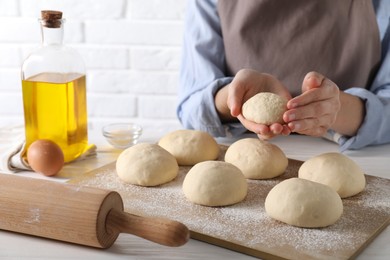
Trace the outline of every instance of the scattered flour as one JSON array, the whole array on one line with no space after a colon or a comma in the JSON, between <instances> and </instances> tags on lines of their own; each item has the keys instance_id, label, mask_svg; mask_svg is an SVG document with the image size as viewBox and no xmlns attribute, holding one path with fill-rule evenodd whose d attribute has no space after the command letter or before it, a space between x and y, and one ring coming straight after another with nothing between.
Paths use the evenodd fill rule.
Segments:
<instances>
[{"instance_id":1,"label":"scattered flour","mask_svg":"<svg viewBox=\"0 0 390 260\"><path fill-rule=\"evenodd\" d=\"M35 223L39 223L40 221L40 209L38 208L31 208L30 211L31 214L28 219L25 220L25 222L31 224Z\"/></svg>"},{"instance_id":2,"label":"scattered flour","mask_svg":"<svg viewBox=\"0 0 390 260\"><path fill-rule=\"evenodd\" d=\"M300 259L304 257L323 259L333 258L338 259L348 258L359 250L372 235L390 219L390 180L366 176L367 186L362 193L350 198L343 199L344 211L342 216L335 224L325 228L317 229L309 229L294 227L271 219L264 210L264 202L267 194L276 184L283 180L297 175L297 169L301 163L290 159L289 166L285 174L277 178L269 180L248 180L248 194L244 201L235 205L224 207L207 207L193 204L187 200L182 192L181 185L189 167L181 167L178 177L167 184L155 187L144 187L127 184L121 181L117 176L115 170L115 165L99 172L95 175L75 181L80 185L92 186L116 191L120 193L124 201L125 211L145 216L161 216L179 221L188 226L190 230L252 249L291 259Z\"/></svg>"}]
</instances>

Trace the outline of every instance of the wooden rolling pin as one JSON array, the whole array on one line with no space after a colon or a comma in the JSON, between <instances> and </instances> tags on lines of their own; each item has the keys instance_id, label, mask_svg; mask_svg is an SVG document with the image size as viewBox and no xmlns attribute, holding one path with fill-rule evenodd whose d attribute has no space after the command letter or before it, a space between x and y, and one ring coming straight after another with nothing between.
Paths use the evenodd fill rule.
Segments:
<instances>
[{"instance_id":1,"label":"wooden rolling pin","mask_svg":"<svg viewBox=\"0 0 390 260\"><path fill-rule=\"evenodd\" d=\"M46 180L41 180L5 174L0 174L0 229L17 232L99 248L108 248L114 243L120 233L124 232L132 234L163 245L172 246L179 246L185 244L189 238L189 232L186 226L178 222L162 218L149 218L132 215L123 211L123 202L121 197L117 192L68 184L64 184Z\"/></svg>"}]
</instances>

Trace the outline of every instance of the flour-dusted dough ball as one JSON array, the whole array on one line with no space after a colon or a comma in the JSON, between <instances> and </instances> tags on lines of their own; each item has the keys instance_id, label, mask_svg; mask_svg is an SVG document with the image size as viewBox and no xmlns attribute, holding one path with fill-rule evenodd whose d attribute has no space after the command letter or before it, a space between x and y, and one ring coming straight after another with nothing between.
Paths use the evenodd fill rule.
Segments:
<instances>
[{"instance_id":1,"label":"flour-dusted dough ball","mask_svg":"<svg viewBox=\"0 0 390 260\"><path fill-rule=\"evenodd\" d=\"M237 203L243 200L247 194L247 181L239 169L233 165L225 162L217 161L206 161L197 164L190 169L183 182L183 191L187 199L193 203L208 206L224 206Z\"/></svg>"},{"instance_id":2,"label":"flour-dusted dough ball","mask_svg":"<svg viewBox=\"0 0 390 260\"><path fill-rule=\"evenodd\" d=\"M175 158L167 151L156 144L139 143L123 151L119 156L116 163L116 170L120 179L127 183L143 186L157 186L168 182L172 180L178 175L179 167Z\"/></svg>"},{"instance_id":3,"label":"flour-dusted dough ball","mask_svg":"<svg viewBox=\"0 0 390 260\"><path fill-rule=\"evenodd\" d=\"M219 152L219 147L217 143L213 137L209 134L205 132L201 131L193 130L176 130L166 135L159 140L158 144L172 154L176 159L179 165L186 166L191 166L203 161L214 160L218 158Z\"/></svg>"},{"instance_id":4,"label":"flour-dusted dough ball","mask_svg":"<svg viewBox=\"0 0 390 260\"><path fill-rule=\"evenodd\" d=\"M283 115L287 108L287 99L276 94L268 92L263 92L257 94L246 101L243 105L242 110L243 116L247 119L257 123L268 125L275 123L284 123L283 119Z\"/></svg>"},{"instance_id":5,"label":"flour-dusted dough ball","mask_svg":"<svg viewBox=\"0 0 390 260\"><path fill-rule=\"evenodd\" d=\"M277 146L271 143L255 138L244 138L246 139L241 139L235 142L227 149L224 160L238 167L247 179L267 179L276 177L284 173L288 165L288 160L283 151Z\"/></svg>"},{"instance_id":6,"label":"flour-dusted dough ball","mask_svg":"<svg viewBox=\"0 0 390 260\"><path fill-rule=\"evenodd\" d=\"M325 153L312 158L303 163L299 170L298 177L327 185L334 189L340 196L342 198L350 197L364 190L366 183L364 173L360 167L351 159L340 153L332 152L330 153Z\"/></svg>"},{"instance_id":7,"label":"flour-dusted dough ball","mask_svg":"<svg viewBox=\"0 0 390 260\"><path fill-rule=\"evenodd\" d=\"M303 179L296 178L292 178L281 182L272 188L268 194L265 201L265 209L268 215L277 220L295 226L309 228L314 228L325 227L333 224L341 217L343 210L343 205L340 196L332 189L328 186L318 183Z\"/></svg>"}]
</instances>

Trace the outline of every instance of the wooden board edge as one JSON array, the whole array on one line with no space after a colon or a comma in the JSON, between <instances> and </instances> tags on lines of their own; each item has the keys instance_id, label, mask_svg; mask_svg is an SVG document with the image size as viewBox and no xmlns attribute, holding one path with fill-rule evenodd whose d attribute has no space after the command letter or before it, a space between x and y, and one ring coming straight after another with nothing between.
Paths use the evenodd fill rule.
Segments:
<instances>
[{"instance_id":1,"label":"wooden board edge","mask_svg":"<svg viewBox=\"0 0 390 260\"><path fill-rule=\"evenodd\" d=\"M390 217L383 223L384 224L379 227L378 228L370 237L366 242L361 245L349 259L356 259L359 254L369 245L371 244L373 240L387 228L390 224Z\"/></svg>"},{"instance_id":2,"label":"wooden board edge","mask_svg":"<svg viewBox=\"0 0 390 260\"><path fill-rule=\"evenodd\" d=\"M266 252L261 251L247 247L223 240L190 230L190 237L193 239L211 244L217 246L241 253L261 259L274 260L287 260L287 258L283 258Z\"/></svg>"}]
</instances>

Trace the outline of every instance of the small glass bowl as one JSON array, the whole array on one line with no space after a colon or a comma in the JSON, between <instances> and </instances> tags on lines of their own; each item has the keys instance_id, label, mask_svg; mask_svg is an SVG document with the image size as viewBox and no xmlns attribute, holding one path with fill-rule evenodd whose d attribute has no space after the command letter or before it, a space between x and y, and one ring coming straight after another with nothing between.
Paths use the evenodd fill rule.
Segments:
<instances>
[{"instance_id":1,"label":"small glass bowl","mask_svg":"<svg viewBox=\"0 0 390 260\"><path fill-rule=\"evenodd\" d=\"M106 139L114 148L121 149L125 149L137 143L139 138L142 133L142 127L138 125L130 123L115 123L107 125L102 128L103 135Z\"/></svg>"}]
</instances>

